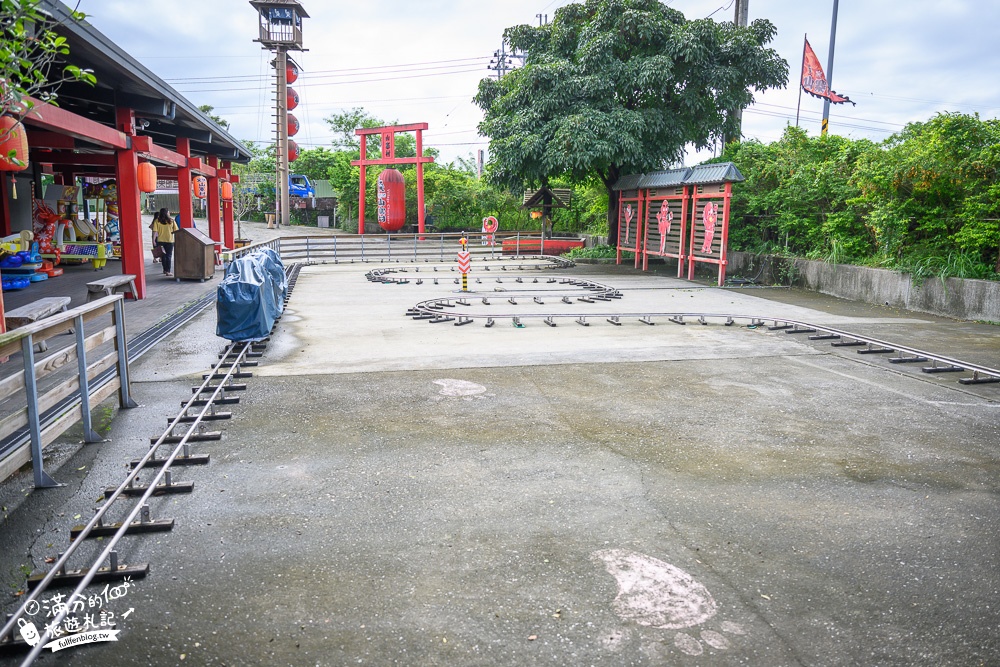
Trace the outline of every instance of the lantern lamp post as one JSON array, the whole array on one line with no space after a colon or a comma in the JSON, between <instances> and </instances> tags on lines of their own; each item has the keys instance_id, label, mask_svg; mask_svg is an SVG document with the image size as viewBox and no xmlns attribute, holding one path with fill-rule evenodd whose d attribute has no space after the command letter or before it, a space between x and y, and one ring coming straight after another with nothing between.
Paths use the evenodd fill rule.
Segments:
<instances>
[{"instance_id":1,"label":"lantern lamp post","mask_svg":"<svg viewBox=\"0 0 1000 667\"><path fill-rule=\"evenodd\" d=\"M290 207L289 198L288 94L288 74L289 64L288 51L296 50L303 51L302 32L302 18L310 18L297 0L250 0L250 4L257 10L259 21L259 35L256 41L264 48L275 52L274 64L276 80L276 190L277 216L279 224L289 224Z\"/></svg>"}]
</instances>

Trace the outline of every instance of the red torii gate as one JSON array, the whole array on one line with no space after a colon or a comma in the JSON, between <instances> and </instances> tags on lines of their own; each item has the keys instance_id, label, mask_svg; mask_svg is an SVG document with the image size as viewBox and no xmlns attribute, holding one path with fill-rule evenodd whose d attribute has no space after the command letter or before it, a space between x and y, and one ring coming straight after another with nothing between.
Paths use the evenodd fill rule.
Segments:
<instances>
[{"instance_id":1,"label":"red torii gate","mask_svg":"<svg viewBox=\"0 0 1000 667\"><path fill-rule=\"evenodd\" d=\"M364 235L364 222L366 187L366 166L372 165L417 164L417 191L418 233L423 234L425 229L424 190L423 165L434 162L434 157L423 157L422 131L429 129L427 123L418 123L405 125L386 126L375 128L357 128L354 133L360 137L360 159L351 162L351 166L360 166L359 189L359 216L358 233ZM395 134L403 132L416 132L416 157L406 158L396 158L395 153ZM370 160L366 157L367 136L376 134L381 135L382 143L382 158Z\"/></svg>"}]
</instances>

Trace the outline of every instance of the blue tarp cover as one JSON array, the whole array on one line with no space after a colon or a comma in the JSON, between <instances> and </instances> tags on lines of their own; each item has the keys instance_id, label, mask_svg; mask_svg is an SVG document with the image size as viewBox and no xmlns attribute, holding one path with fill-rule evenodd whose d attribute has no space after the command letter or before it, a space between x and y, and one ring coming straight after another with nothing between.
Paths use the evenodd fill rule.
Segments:
<instances>
[{"instance_id":1,"label":"blue tarp cover","mask_svg":"<svg viewBox=\"0 0 1000 667\"><path fill-rule=\"evenodd\" d=\"M282 313L287 286L283 266L276 252L266 248L249 255L243 256L233 261L226 270L226 275L218 287L217 300L217 335L228 340L241 342L262 340L268 336L276 320Z\"/></svg>"}]
</instances>

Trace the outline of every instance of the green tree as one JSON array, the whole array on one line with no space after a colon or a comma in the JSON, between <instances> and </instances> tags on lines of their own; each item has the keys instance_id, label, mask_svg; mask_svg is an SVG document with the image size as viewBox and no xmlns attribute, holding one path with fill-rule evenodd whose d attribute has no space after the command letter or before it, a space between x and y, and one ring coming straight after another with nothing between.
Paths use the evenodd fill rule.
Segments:
<instances>
[{"instance_id":1,"label":"green tree","mask_svg":"<svg viewBox=\"0 0 1000 667\"><path fill-rule=\"evenodd\" d=\"M62 83L77 81L92 85L97 82L93 72L64 62L64 57L69 55L69 42L55 31L57 24L38 8L39 0L3 0L0 4L0 115L20 118L34 106L31 97L50 104L57 104L58 89ZM86 17L81 11L70 11L68 20L79 21Z\"/></svg>"},{"instance_id":2,"label":"green tree","mask_svg":"<svg viewBox=\"0 0 1000 667\"><path fill-rule=\"evenodd\" d=\"M337 153L323 147L301 151L298 158L291 165L291 172L298 174L304 174L312 180L329 180L329 169L335 165Z\"/></svg>"},{"instance_id":3,"label":"green tree","mask_svg":"<svg viewBox=\"0 0 1000 667\"><path fill-rule=\"evenodd\" d=\"M775 51L764 47L775 35L775 27L767 20L756 20L748 29L707 19L687 21L681 13L656 0L589 0L557 9L552 23L539 27L524 25L508 28L503 35L513 48L528 53L524 66L497 80L482 79L475 100L486 114L479 131L490 138L489 176L494 183L518 189L527 185L543 185L555 176L566 175L576 181L596 176L607 190L609 223L617 214L617 194L610 189L623 173L659 169L679 159L686 144L705 147L724 134L736 132L736 121L729 110L747 108L755 92L787 84L788 65ZM612 243L616 242L617 226L608 224Z\"/></svg>"},{"instance_id":4,"label":"green tree","mask_svg":"<svg viewBox=\"0 0 1000 667\"><path fill-rule=\"evenodd\" d=\"M1000 232L995 221L1000 215L998 172L1000 165L1000 124L997 120L981 121L978 116L958 113L941 113L926 122L908 124L903 131L887 139L882 150L872 152L859 162L854 179L861 193L854 203L863 212L878 240L879 250L887 258L898 261L925 256L943 256L954 252L975 254L977 261L1000 260L993 256L1000 244Z\"/></svg>"},{"instance_id":5,"label":"green tree","mask_svg":"<svg viewBox=\"0 0 1000 667\"><path fill-rule=\"evenodd\" d=\"M204 113L211 120L224 129L228 130L230 126L229 122L217 115L213 114L214 108L212 105L205 104L199 106L198 109Z\"/></svg>"}]
</instances>

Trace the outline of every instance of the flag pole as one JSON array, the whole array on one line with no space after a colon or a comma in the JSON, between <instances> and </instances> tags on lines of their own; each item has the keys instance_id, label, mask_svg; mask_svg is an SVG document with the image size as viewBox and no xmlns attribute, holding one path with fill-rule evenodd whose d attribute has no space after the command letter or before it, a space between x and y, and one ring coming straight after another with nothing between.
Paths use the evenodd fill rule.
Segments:
<instances>
[{"instance_id":1,"label":"flag pole","mask_svg":"<svg viewBox=\"0 0 1000 667\"><path fill-rule=\"evenodd\" d=\"M796 127L799 127L799 123L801 104L803 85L802 79L805 69L805 52L807 41L807 33L804 33L804 39L802 61L802 65L800 69L800 83L799 88L797 109L796 118Z\"/></svg>"},{"instance_id":2,"label":"flag pole","mask_svg":"<svg viewBox=\"0 0 1000 667\"><path fill-rule=\"evenodd\" d=\"M833 87L832 82L837 21L839 0L833 0L833 9L829 50L828 66L826 71L827 85L827 90L832 91ZM824 101L823 112L821 136L825 136L828 132L830 101L828 96Z\"/></svg>"}]
</instances>

